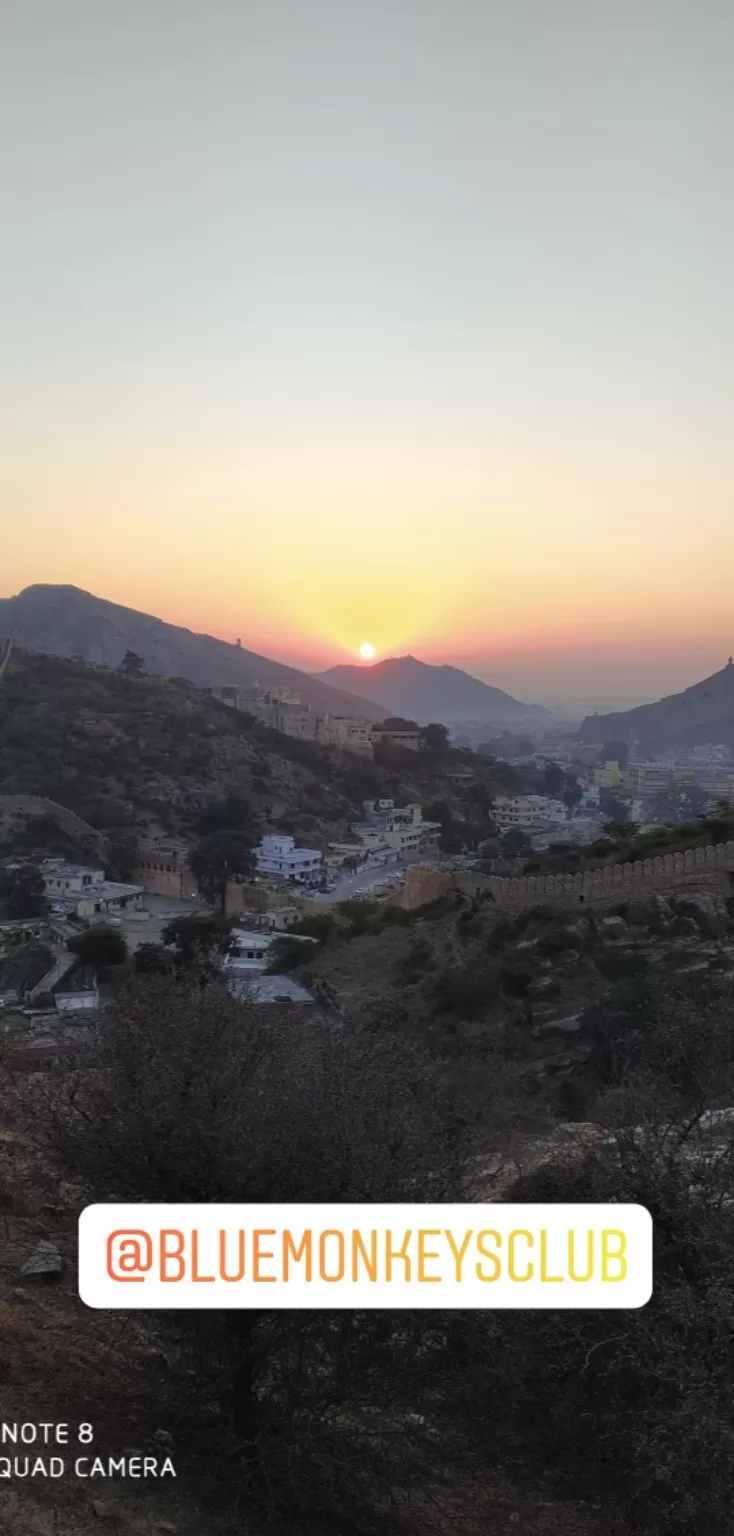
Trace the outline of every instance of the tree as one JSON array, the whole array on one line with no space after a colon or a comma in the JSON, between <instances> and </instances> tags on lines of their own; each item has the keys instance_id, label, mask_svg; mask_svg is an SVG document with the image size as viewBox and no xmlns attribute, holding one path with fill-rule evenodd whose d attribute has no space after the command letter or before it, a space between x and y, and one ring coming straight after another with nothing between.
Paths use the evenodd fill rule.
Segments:
<instances>
[{"instance_id":1,"label":"tree","mask_svg":"<svg viewBox=\"0 0 734 1536\"><path fill-rule=\"evenodd\" d=\"M519 828L512 827L502 834L501 843L502 851L505 856L510 857L518 856L525 851L531 849L532 845L529 836Z\"/></svg>"},{"instance_id":2,"label":"tree","mask_svg":"<svg viewBox=\"0 0 734 1536\"><path fill-rule=\"evenodd\" d=\"M150 942L138 946L133 955L134 972L139 975L168 975L173 971L175 963L172 953L163 946Z\"/></svg>"},{"instance_id":3,"label":"tree","mask_svg":"<svg viewBox=\"0 0 734 1536\"><path fill-rule=\"evenodd\" d=\"M134 677L143 677L145 670L145 665L144 658L128 648L120 664L119 670L127 676Z\"/></svg>"},{"instance_id":4,"label":"tree","mask_svg":"<svg viewBox=\"0 0 734 1536\"><path fill-rule=\"evenodd\" d=\"M545 766L543 778L543 791L545 795L556 799L561 797L566 786L565 774L559 764L549 761Z\"/></svg>"},{"instance_id":5,"label":"tree","mask_svg":"<svg viewBox=\"0 0 734 1536\"><path fill-rule=\"evenodd\" d=\"M40 917L46 912L47 906L43 876L37 866L30 864L24 864L17 868L0 869L0 903L7 918L20 919Z\"/></svg>"},{"instance_id":6,"label":"tree","mask_svg":"<svg viewBox=\"0 0 734 1536\"><path fill-rule=\"evenodd\" d=\"M221 801L210 803L201 815L196 825L196 831L202 837L223 832L245 832L251 824L252 816L250 805L247 799L239 795L231 794Z\"/></svg>"},{"instance_id":7,"label":"tree","mask_svg":"<svg viewBox=\"0 0 734 1536\"><path fill-rule=\"evenodd\" d=\"M311 1018L307 1029L280 1007L235 1002L223 988L195 989L184 979L141 983L110 1006L88 1070L58 1083L58 1108L48 1116L56 1155L82 1184L87 1198L189 1202L396 1202L460 1199L466 1154L464 1106L420 1044L397 1039L394 1030ZM214 1395L225 1404L248 1463L228 1458L232 1476L248 1479L249 1501L267 1499L276 1529L373 1533L392 1532L387 1495L394 1480L392 1424L399 1427L403 1455L415 1435L416 1452L426 1436L415 1415L430 1412L433 1429L444 1422L438 1380L452 1369L433 1319L401 1312L348 1313L235 1311L180 1314L171 1322L201 1367L180 1377L193 1414ZM366 1422L378 1428L387 1420L374 1452L349 1426ZM412 1476L408 1455L400 1479Z\"/></svg>"},{"instance_id":8,"label":"tree","mask_svg":"<svg viewBox=\"0 0 734 1536\"><path fill-rule=\"evenodd\" d=\"M564 803L568 809L573 809L581 800L583 791L578 779L572 774L565 774L565 786L562 797Z\"/></svg>"},{"instance_id":9,"label":"tree","mask_svg":"<svg viewBox=\"0 0 734 1536\"><path fill-rule=\"evenodd\" d=\"M311 958L319 946L306 944L292 934L282 934L273 940L268 955L267 972L274 974L281 974L291 971Z\"/></svg>"},{"instance_id":10,"label":"tree","mask_svg":"<svg viewBox=\"0 0 734 1536\"><path fill-rule=\"evenodd\" d=\"M96 971L124 964L128 956L128 950L124 936L115 929L100 924L72 937L68 942L68 950L77 957L82 965L89 966Z\"/></svg>"},{"instance_id":11,"label":"tree","mask_svg":"<svg viewBox=\"0 0 734 1536\"><path fill-rule=\"evenodd\" d=\"M602 816L608 821L623 822L628 819L629 803L603 787L600 791L600 808Z\"/></svg>"},{"instance_id":12,"label":"tree","mask_svg":"<svg viewBox=\"0 0 734 1536\"><path fill-rule=\"evenodd\" d=\"M421 732L421 743L428 750L436 752L445 752L449 745L448 730L443 724L431 723L424 727Z\"/></svg>"},{"instance_id":13,"label":"tree","mask_svg":"<svg viewBox=\"0 0 734 1536\"><path fill-rule=\"evenodd\" d=\"M221 916L194 915L175 918L165 926L162 934L164 945L173 951L174 966L179 973L196 972L202 981L209 981L220 974L222 964L225 958L233 950L232 924Z\"/></svg>"},{"instance_id":14,"label":"tree","mask_svg":"<svg viewBox=\"0 0 734 1536\"><path fill-rule=\"evenodd\" d=\"M132 833L127 835L121 834L114 834L108 838L106 867L108 878L125 882L130 880L137 866L139 858L139 851L137 837Z\"/></svg>"},{"instance_id":15,"label":"tree","mask_svg":"<svg viewBox=\"0 0 734 1536\"><path fill-rule=\"evenodd\" d=\"M638 832L638 827L632 820L618 820L604 821L602 828L607 838L616 842L623 842L634 838Z\"/></svg>"},{"instance_id":16,"label":"tree","mask_svg":"<svg viewBox=\"0 0 734 1536\"><path fill-rule=\"evenodd\" d=\"M437 799L425 807L423 813L426 820L440 823L442 827L448 827L452 822L453 818L451 809L448 803L445 799Z\"/></svg>"},{"instance_id":17,"label":"tree","mask_svg":"<svg viewBox=\"0 0 734 1536\"><path fill-rule=\"evenodd\" d=\"M208 899L220 902L224 912L227 883L231 880L242 879L256 867L252 841L240 831L225 831L213 832L201 838L189 855L189 866L201 890Z\"/></svg>"}]
</instances>

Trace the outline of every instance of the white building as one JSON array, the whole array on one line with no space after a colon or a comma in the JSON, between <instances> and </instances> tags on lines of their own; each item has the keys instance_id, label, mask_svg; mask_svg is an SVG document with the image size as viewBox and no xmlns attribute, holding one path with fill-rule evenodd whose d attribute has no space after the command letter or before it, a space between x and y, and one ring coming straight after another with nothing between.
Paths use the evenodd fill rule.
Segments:
<instances>
[{"instance_id":1,"label":"white building","mask_svg":"<svg viewBox=\"0 0 734 1536\"><path fill-rule=\"evenodd\" d=\"M249 971L258 973L265 970L268 963L270 950L273 943L286 936L281 932L258 929L247 930L236 927L231 932L232 948L226 959L226 968L229 972L241 975ZM305 948L317 942L311 936L289 934L287 937L301 943Z\"/></svg>"},{"instance_id":2,"label":"white building","mask_svg":"<svg viewBox=\"0 0 734 1536\"><path fill-rule=\"evenodd\" d=\"M260 972L266 968L270 947L273 941L273 933L261 930L248 930L233 928L231 936L232 942L232 951L227 957L226 964L227 970L239 974L246 971Z\"/></svg>"},{"instance_id":3,"label":"white building","mask_svg":"<svg viewBox=\"0 0 734 1536\"><path fill-rule=\"evenodd\" d=\"M323 856L320 850L296 848L294 837L280 835L269 835L263 837L256 851L256 866L259 873L277 875L298 885L314 886L321 883L323 875Z\"/></svg>"},{"instance_id":4,"label":"white building","mask_svg":"<svg viewBox=\"0 0 734 1536\"><path fill-rule=\"evenodd\" d=\"M239 1000L262 1002L290 1001L311 1003L314 999L301 983L288 976L266 974L270 950L273 943L283 937L283 933L234 928L231 935L233 947L225 962L226 979L229 992ZM290 935L301 943L305 951L318 941L308 936Z\"/></svg>"},{"instance_id":5,"label":"white building","mask_svg":"<svg viewBox=\"0 0 734 1536\"><path fill-rule=\"evenodd\" d=\"M528 794L514 797L497 796L493 804L492 817L501 832L514 827L524 830L552 826L566 822L568 818L568 810L563 802L546 796Z\"/></svg>"},{"instance_id":6,"label":"white building","mask_svg":"<svg viewBox=\"0 0 734 1536\"><path fill-rule=\"evenodd\" d=\"M600 815L600 809L601 791L598 785L588 784L582 788L581 798L575 808L577 816Z\"/></svg>"},{"instance_id":7,"label":"white building","mask_svg":"<svg viewBox=\"0 0 734 1536\"><path fill-rule=\"evenodd\" d=\"M116 915L141 910L145 893L141 886L106 880L103 869L72 864L60 859L48 859L43 861L40 867L44 882L44 892L54 912L72 913L80 918L91 919L108 914Z\"/></svg>"},{"instance_id":8,"label":"white building","mask_svg":"<svg viewBox=\"0 0 734 1536\"><path fill-rule=\"evenodd\" d=\"M105 880L104 869L94 866L84 866L68 862L59 858L49 858L42 861L40 868L44 881L44 889L47 897L66 896L84 893L89 887L101 885Z\"/></svg>"}]
</instances>

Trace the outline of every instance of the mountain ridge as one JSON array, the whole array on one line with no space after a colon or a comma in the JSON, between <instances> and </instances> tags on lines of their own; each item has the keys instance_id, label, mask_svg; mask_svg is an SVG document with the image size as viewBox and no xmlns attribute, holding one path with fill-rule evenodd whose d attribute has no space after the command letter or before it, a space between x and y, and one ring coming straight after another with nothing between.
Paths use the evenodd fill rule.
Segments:
<instances>
[{"instance_id":1,"label":"mountain ridge","mask_svg":"<svg viewBox=\"0 0 734 1536\"><path fill-rule=\"evenodd\" d=\"M382 706L365 696L350 695L306 673L207 634L199 634L187 628L99 597L72 584L31 584L13 597L0 599L0 637L10 635L22 646L54 655L78 657L87 662L118 666L128 648L143 656L147 670L153 675L183 677L199 686L240 685L285 686L299 692L303 702L325 712L359 714L375 722L385 716Z\"/></svg>"},{"instance_id":2,"label":"mountain ridge","mask_svg":"<svg viewBox=\"0 0 734 1536\"><path fill-rule=\"evenodd\" d=\"M454 723L474 720L506 724L535 721L539 724L552 721L551 713L540 706L529 705L449 664L435 665L423 662L411 655L392 657L368 666L340 665L317 674L320 681L359 693L362 687L369 688L370 696L395 715L415 718L422 724L432 720Z\"/></svg>"},{"instance_id":3,"label":"mountain ridge","mask_svg":"<svg viewBox=\"0 0 734 1536\"><path fill-rule=\"evenodd\" d=\"M726 666L719 671L678 693L666 696L655 703L637 706L630 710L586 716L577 735L585 741L637 740L657 749L678 745L701 745L711 742L734 746L734 663L730 657Z\"/></svg>"}]
</instances>

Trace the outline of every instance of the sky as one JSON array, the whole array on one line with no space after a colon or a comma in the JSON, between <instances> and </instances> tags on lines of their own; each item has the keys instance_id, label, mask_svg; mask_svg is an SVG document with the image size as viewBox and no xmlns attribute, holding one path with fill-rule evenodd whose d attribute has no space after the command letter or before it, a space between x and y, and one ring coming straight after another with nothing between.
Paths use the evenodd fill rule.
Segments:
<instances>
[{"instance_id":1,"label":"sky","mask_svg":"<svg viewBox=\"0 0 734 1536\"><path fill-rule=\"evenodd\" d=\"M731 584L734 567L734 200L732 187L734 10L727 0L643 0L257 0L0 0L0 596L35 582L65 582L310 669L357 659L358 647L455 663L534 702L628 702L673 691L720 667L734 648Z\"/></svg>"}]
</instances>

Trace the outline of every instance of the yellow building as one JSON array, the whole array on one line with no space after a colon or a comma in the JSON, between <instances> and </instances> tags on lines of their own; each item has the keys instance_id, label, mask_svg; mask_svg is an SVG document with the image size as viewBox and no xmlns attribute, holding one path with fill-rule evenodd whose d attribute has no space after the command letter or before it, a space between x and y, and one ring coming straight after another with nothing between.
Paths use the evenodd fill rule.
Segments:
<instances>
[{"instance_id":1,"label":"yellow building","mask_svg":"<svg viewBox=\"0 0 734 1536\"><path fill-rule=\"evenodd\" d=\"M317 738L320 742L354 752L371 758L373 754L373 730L371 722L357 717L326 715L318 721Z\"/></svg>"},{"instance_id":2,"label":"yellow building","mask_svg":"<svg viewBox=\"0 0 734 1536\"><path fill-rule=\"evenodd\" d=\"M596 768L593 774L593 783L595 787L609 790L619 787L622 781L621 769L619 763L615 761L606 761L603 765Z\"/></svg>"}]
</instances>

